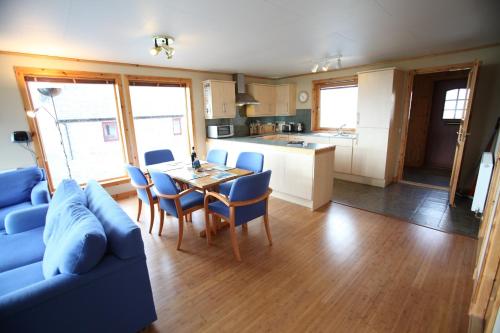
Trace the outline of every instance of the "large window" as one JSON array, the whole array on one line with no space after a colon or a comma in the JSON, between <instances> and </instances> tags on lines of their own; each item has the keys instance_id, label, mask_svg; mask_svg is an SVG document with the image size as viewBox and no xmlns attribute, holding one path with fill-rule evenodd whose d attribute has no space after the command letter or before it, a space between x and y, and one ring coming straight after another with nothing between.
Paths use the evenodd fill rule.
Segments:
<instances>
[{"instance_id":1,"label":"large window","mask_svg":"<svg viewBox=\"0 0 500 333\"><path fill-rule=\"evenodd\" d=\"M119 125L117 93L114 80L97 79L88 79L26 76L24 79L27 85L33 110L31 114L34 118L51 180L54 187L71 173L72 178L83 184L90 179L105 180L125 176L123 165L125 164L124 146L121 138ZM58 88L49 94L43 88Z\"/></svg>"},{"instance_id":2,"label":"large window","mask_svg":"<svg viewBox=\"0 0 500 333\"><path fill-rule=\"evenodd\" d=\"M444 108L443 113L443 120L461 120L463 116L466 104L467 96L467 88L462 88L458 89L453 89L446 92Z\"/></svg>"},{"instance_id":3,"label":"large window","mask_svg":"<svg viewBox=\"0 0 500 333\"><path fill-rule=\"evenodd\" d=\"M315 129L336 129L341 128L352 129L356 128L357 118L357 97L358 93L357 80L353 77L343 78L328 80L315 81L314 86L317 109L315 125Z\"/></svg>"},{"instance_id":4,"label":"large window","mask_svg":"<svg viewBox=\"0 0 500 333\"><path fill-rule=\"evenodd\" d=\"M138 156L140 165L144 166L144 152L159 149L170 149L173 153L176 160L183 160L188 158L190 149L190 139L188 121L189 90L185 83L181 83L163 82L161 78L144 80L129 78L131 104L133 117Z\"/></svg>"}]
</instances>

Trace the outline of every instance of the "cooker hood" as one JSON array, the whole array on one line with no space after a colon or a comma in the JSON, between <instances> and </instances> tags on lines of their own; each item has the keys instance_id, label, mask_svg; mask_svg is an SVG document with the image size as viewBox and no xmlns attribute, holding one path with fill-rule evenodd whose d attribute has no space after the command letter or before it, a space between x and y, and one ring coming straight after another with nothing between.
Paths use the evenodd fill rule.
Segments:
<instances>
[{"instance_id":1,"label":"cooker hood","mask_svg":"<svg viewBox=\"0 0 500 333\"><path fill-rule=\"evenodd\" d=\"M236 82L236 105L238 106L249 105L255 105L260 104L254 97L247 93L246 92L245 82L245 78L244 74L237 73L239 74L233 74L233 78Z\"/></svg>"}]
</instances>

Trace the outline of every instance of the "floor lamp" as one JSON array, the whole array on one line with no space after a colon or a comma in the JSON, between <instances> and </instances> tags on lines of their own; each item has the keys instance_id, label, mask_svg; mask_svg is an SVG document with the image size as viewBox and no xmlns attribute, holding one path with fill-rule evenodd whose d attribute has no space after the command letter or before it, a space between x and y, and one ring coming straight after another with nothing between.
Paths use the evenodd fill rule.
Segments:
<instances>
[{"instance_id":1,"label":"floor lamp","mask_svg":"<svg viewBox=\"0 0 500 333\"><path fill-rule=\"evenodd\" d=\"M45 96L50 97L52 104L53 109L55 114L53 114L43 107L27 112L27 115L32 118L35 118L37 114L40 110L44 110L48 114L51 116L54 121L59 134L60 139L60 143L62 147L64 155L67 170L69 178L72 179L72 177L68 159L68 154L67 154L63 139L63 136L59 122L58 116L54 101L54 97L58 96L62 90L61 88L37 88L39 93Z\"/></svg>"}]
</instances>

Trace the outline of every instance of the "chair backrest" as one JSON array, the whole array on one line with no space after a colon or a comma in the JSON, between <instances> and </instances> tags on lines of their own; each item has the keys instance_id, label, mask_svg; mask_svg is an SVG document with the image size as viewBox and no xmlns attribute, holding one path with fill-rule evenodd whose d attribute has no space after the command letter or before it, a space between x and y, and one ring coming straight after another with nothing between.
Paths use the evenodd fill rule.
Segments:
<instances>
[{"instance_id":1,"label":"chair backrest","mask_svg":"<svg viewBox=\"0 0 500 333\"><path fill-rule=\"evenodd\" d=\"M155 164L172 161L174 161L174 157L170 149L162 149L160 150L156 150L145 152L144 156L145 162L146 165L150 165Z\"/></svg>"},{"instance_id":2,"label":"chair backrest","mask_svg":"<svg viewBox=\"0 0 500 333\"><path fill-rule=\"evenodd\" d=\"M179 191L174 181L169 175L159 171L151 171L150 174L155 187L159 193L167 195L174 195L179 193Z\"/></svg>"},{"instance_id":3,"label":"chair backrest","mask_svg":"<svg viewBox=\"0 0 500 333\"><path fill-rule=\"evenodd\" d=\"M254 174L236 179L233 184L230 191L229 196L229 201L245 201L255 199L265 194L269 187L270 180L271 174L271 170L263 172Z\"/></svg>"},{"instance_id":4,"label":"chair backrest","mask_svg":"<svg viewBox=\"0 0 500 333\"><path fill-rule=\"evenodd\" d=\"M263 154L254 152L241 152L238 157L236 164L236 167L242 169L249 170L255 173L259 173L262 172L264 160L264 158Z\"/></svg>"},{"instance_id":5,"label":"chair backrest","mask_svg":"<svg viewBox=\"0 0 500 333\"><path fill-rule=\"evenodd\" d=\"M226 165L227 159L228 154L227 151L219 149L213 149L208 152L207 157L207 162L220 164L225 165Z\"/></svg>"},{"instance_id":6,"label":"chair backrest","mask_svg":"<svg viewBox=\"0 0 500 333\"><path fill-rule=\"evenodd\" d=\"M125 166L126 169L128 174L133 182L137 185L142 186L148 185L148 183L147 179L143 173L138 167L129 164Z\"/></svg>"}]
</instances>

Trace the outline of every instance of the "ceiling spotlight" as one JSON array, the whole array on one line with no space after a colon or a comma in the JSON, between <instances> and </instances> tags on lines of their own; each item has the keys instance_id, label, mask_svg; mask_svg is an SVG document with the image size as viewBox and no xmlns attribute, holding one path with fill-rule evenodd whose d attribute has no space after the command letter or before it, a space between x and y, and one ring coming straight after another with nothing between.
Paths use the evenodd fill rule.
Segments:
<instances>
[{"instance_id":1,"label":"ceiling spotlight","mask_svg":"<svg viewBox=\"0 0 500 333\"><path fill-rule=\"evenodd\" d=\"M320 65L316 63L316 65L315 63L311 69L311 72L314 73L316 73L318 70L319 66Z\"/></svg>"},{"instance_id":2,"label":"ceiling spotlight","mask_svg":"<svg viewBox=\"0 0 500 333\"><path fill-rule=\"evenodd\" d=\"M322 67L322 71L324 71L324 72L328 71L328 70L330 66L330 62L325 62Z\"/></svg>"},{"instance_id":3,"label":"ceiling spotlight","mask_svg":"<svg viewBox=\"0 0 500 333\"><path fill-rule=\"evenodd\" d=\"M153 36L154 44L154 45L150 50L150 54L154 56L158 55L159 54L164 50L166 57L167 55L167 59L172 59L173 55L175 52L174 48L172 46L174 42L174 38L170 36L166 35L156 35L158 36Z\"/></svg>"}]
</instances>

